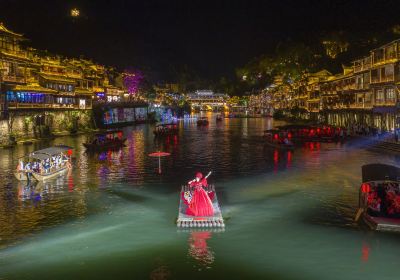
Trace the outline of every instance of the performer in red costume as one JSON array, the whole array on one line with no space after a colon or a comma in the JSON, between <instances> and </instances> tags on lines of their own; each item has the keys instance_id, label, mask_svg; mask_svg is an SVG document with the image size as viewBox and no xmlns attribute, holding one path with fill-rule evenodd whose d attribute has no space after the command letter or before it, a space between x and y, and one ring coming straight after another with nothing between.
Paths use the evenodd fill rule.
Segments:
<instances>
[{"instance_id":1,"label":"performer in red costume","mask_svg":"<svg viewBox=\"0 0 400 280\"><path fill-rule=\"evenodd\" d=\"M209 194L202 188L208 186L207 179L211 172L205 177L203 177L202 173L198 172L196 174L196 178L188 183L190 186L195 187L190 201L188 205L187 212L188 215L199 216L212 216L214 212L212 203Z\"/></svg>"}]
</instances>

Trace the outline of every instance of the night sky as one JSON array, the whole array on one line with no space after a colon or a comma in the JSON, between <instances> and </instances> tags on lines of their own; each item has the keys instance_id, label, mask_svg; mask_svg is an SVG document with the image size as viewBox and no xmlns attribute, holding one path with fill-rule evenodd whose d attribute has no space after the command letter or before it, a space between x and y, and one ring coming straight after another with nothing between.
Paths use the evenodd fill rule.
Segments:
<instances>
[{"instance_id":1,"label":"night sky","mask_svg":"<svg viewBox=\"0 0 400 280\"><path fill-rule=\"evenodd\" d=\"M171 69L181 68L186 65L202 77L208 79L234 75L234 69L241 66L253 58L262 54L272 54L279 42L290 40L306 42L314 41L330 31L344 30L349 34L355 35L373 30L385 30L394 24L399 24L400 1L291 1L287 0L271 1L147 1L101 0L79 1L45 1L41 0L29 1L1 0L0 19L13 31L22 33L30 40L29 45L35 48L72 57L84 56L103 64L115 66L122 70L127 67L152 70L162 79L170 78ZM69 16L69 12L74 6L81 11L81 16L75 20Z\"/></svg>"}]
</instances>

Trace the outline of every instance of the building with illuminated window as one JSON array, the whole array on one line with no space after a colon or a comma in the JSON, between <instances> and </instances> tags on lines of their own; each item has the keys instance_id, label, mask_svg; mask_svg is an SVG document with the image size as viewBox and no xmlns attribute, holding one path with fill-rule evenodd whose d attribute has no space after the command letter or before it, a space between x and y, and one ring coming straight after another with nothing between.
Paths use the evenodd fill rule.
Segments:
<instances>
[{"instance_id":1,"label":"building with illuminated window","mask_svg":"<svg viewBox=\"0 0 400 280\"><path fill-rule=\"evenodd\" d=\"M213 91L209 90L197 90L196 92L187 94L186 98L188 102L193 109L203 110L207 110L222 109L226 107L226 103L229 98L230 97L226 94L218 93L214 93Z\"/></svg>"},{"instance_id":2,"label":"building with illuminated window","mask_svg":"<svg viewBox=\"0 0 400 280\"><path fill-rule=\"evenodd\" d=\"M373 127L391 131L398 128L400 124L399 99L400 71L400 40L396 40L370 51L369 55L353 61L351 66L343 66L343 72L335 75L324 70L319 72L306 74L298 81L290 85L278 84L270 91L271 97L270 101L273 108L293 115L292 112L299 112L302 118L313 119L332 124L346 127L355 124Z\"/></svg>"},{"instance_id":3,"label":"building with illuminated window","mask_svg":"<svg viewBox=\"0 0 400 280\"><path fill-rule=\"evenodd\" d=\"M25 122L29 120L30 125L51 125L60 130L65 129L65 124L69 122L66 118L73 116L84 115L89 116L92 105L96 100L107 102L121 101L127 91L121 86L111 84L108 74L108 69L87 59L62 58L61 56L53 56L28 48L21 47L21 42L25 40L24 36L8 29L0 22L0 126L2 127L10 122L1 122L1 120L15 120L17 124L14 128L19 131L23 127L28 128ZM0 133L0 142L4 135L12 132L8 129L3 129ZM81 121L88 118L76 117ZM74 113L65 114L64 111L70 111Z\"/></svg>"}]
</instances>

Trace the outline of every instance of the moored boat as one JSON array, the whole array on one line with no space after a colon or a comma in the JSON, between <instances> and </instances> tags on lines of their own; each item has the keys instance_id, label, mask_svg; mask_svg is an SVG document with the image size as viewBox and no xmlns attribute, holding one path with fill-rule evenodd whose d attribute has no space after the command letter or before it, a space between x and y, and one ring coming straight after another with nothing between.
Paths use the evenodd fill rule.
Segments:
<instances>
[{"instance_id":1,"label":"moored boat","mask_svg":"<svg viewBox=\"0 0 400 280\"><path fill-rule=\"evenodd\" d=\"M41 181L53 178L63 174L65 172L72 168L71 162L72 148L68 146L60 145L40 150L33 152L27 156L20 159L15 172L14 171L14 176L21 181L25 181L35 179Z\"/></svg>"},{"instance_id":2,"label":"moored boat","mask_svg":"<svg viewBox=\"0 0 400 280\"><path fill-rule=\"evenodd\" d=\"M197 125L200 126L206 126L210 123L209 122L207 117L200 117L197 121Z\"/></svg>"},{"instance_id":3,"label":"moored boat","mask_svg":"<svg viewBox=\"0 0 400 280\"><path fill-rule=\"evenodd\" d=\"M279 149L291 150L294 149L294 145L292 141L291 142L291 138L290 134L277 130L265 130L264 132L265 144L272 147Z\"/></svg>"},{"instance_id":4,"label":"moored boat","mask_svg":"<svg viewBox=\"0 0 400 280\"><path fill-rule=\"evenodd\" d=\"M220 207L217 198L214 185L207 185L204 189L210 196L213 208L213 216L194 216L188 214L188 205L194 193L195 187L189 186L182 186L180 194L180 200L177 224L179 228L197 228L201 227L216 228L224 228L225 226Z\"/></svg>"},{"instance_id":5,"label":"moored boat","mask_svg":"<svg viewBox=\"0 0 400 280\"><path fill-rule=\"evenodd\" d=\"M223 120L223 118L221 114L218 114L216 117L216 121L219 122Z\"/></svg>"},{"instance_id":6,"label":"moored boat","mask_svg":"<svg viewBox=\"0 0 400 280\"><path fill-rule=\"evenodd\" d=\"M379 231L383 231L400 232L400 168L394 166L383 164L370 164L362 166L362 183L359 192L359 208L355 218L358 221L362 221L371 229Z\"/></svg>"},{"instance_id":7,"label":"moored boat","mask_svg":"<svg viewBox=\"0 0 400 280\"><path fill-rule=\"evenodd\" d=\"M179 131L178 125L173 123L168 123L170 124L162 124L156 125L155 129L153 132L154 136L156 137L160 137L164 136L177 134Z\"/></svg>"},{"instance_id":8,"label":"moored boat","mask_svg":"<svg viewBox=\"0 0 400 280\"><path fill-rule=\"evenodd\" d=\"M110 131L103 133L99 133L95 134L93 138L87 142L83 144L87 151L95 152L96 151L102 151L112 149L118 149L124 146L124 142L125 143L127 139L123 137L123 133L122 130L112 130L114 131Z\"/></svg>"}]
</instances>

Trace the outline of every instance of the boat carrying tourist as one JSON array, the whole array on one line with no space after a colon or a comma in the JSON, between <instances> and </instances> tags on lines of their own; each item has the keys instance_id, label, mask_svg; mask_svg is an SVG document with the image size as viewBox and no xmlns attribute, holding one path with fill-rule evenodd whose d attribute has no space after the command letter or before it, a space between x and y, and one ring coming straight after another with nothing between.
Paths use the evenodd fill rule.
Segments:
<instances>
[{"instance_id":1,"label":"boat carrying tourist","mask_svg":"<svg viewBox=\"0 0 400 280\"><path fill-rule=\"evenodd\" d=\"M206 176L204 178L201 172L196 172L196 178L188 182L188 184L182 187L180 194L180 202L177 222L177 226L182 228L189 227L207 227L214 228L218 227L221 228L225 227L220 207L218 201L214 185L209 185L206 179L210 176L211 172Z\"/></svg>"},{"instance_id":2,"label":"boat carrying tourist","mask_svg":"<svg viewBox=\"0 0 400 280\"><path fill-rule=\"evenodd\" d=\"M121 130L111 130L113 131L108 131L104 133L99 133L95 134L93 138L85 143L83 143L83 146L87 149L85 150L93 152L98 151L102 151L110 149L118 149L124 146L124 142L125 143L127 139L123 137L123 131Z\"/></svg>"},{"instance_id":3,"label":"boat carrying tourist","mask_svg":"<svg viewBox=\"0 0 400 280\"><path fill-rule=\"evenodd\" d=\"M359 192L359 208L355 219L356 221L361 220L373 230L382 231L391 231L400 232L400 168L394 166L383 164L370 164L362 166L362 183Z\"/></svg>"},{"instance_id":4,"label":"boat carrying tourist","mask_svg":"<svg viewBox=\"0 0 400 280\"><path fill-rule=\"evenodd\" d=\"M67 146L63 145L59 145L32 152L27 156L20 158L14 173L15 176L18 180L23 181L34 179L41 181L59 176L64 172L72 168L71 161L72 147Z\"/></svg>"}]
</instances>

